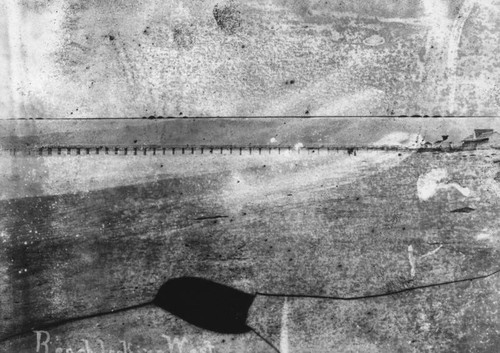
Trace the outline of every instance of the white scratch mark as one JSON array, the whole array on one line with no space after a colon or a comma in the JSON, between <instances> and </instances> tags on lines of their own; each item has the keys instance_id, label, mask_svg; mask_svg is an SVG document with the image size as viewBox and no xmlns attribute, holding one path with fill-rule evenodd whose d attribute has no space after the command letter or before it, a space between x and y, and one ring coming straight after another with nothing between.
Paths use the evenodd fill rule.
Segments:
<instances>
[{"instance_id":1,"label":"white scratch mark","mask_svg":"<svg viewBox=\"0 0 500 353\"><path fill-rule=\"evenodd\" d=\"M416 274L416 261L414 255L414 251L412 245L409 245L408 248L408 256L411 269L410 272L411 277L414 278Z\"/></svg>"},{"instance_id":2,"label":"white scratch mark","mask_svg":"<svg viewBox=\"0 0 500 353\"><path fill-rule=\"evenodd\" d=\"M448 108L449 112L454 112L456 108L455 106L457 85L457 81L456 72L458 56L459 47L462 34L463 28L471 13L476 3L476 0L465 0L459 12L459 13L452 26L449 42L447 60L447 68L449 72L450 81L450 94L448 104Z\"/></svg>"},{"instance_id":3,"label":"white scratch mark","mask_svg":"<svg viewBox=\"0 0 500 353\"><path fill-rule=\"evenodd\" d=\"M423 258L434 255L435 253L441 249L443 245L440 245L439 247L421 256L420 258Z\"/></svg>"},{"instance_id":4,"label":"white scratch mark","mask_svg":"<svg viewBox=\"0 0 500 353\"><path fill-rule=\"evenodd\" d=\"M304 147L303 143L299 142L295 144L294 147L295 150L298 151L302 148Z\"/></svg>"},{"instance_id":5,"label":"white scratch mark","mask_svg":"<svg viewBox=\"0 0 500 353\"><path fill-rule=\"evenodd\" d=\"M285 298L282 310L281 330L280 341L280 352L283 353L289 353L289 345L288 324L288 319L289 307L288 303L287 298Z\"/></svg>"},{"instance_id":6,"label":"white scratch mark","mask_svg":"<svg viewBox=\"0 0 500 353\"><path fill-rule=\"evenodd\" d=\"M444 1L440 0L423 0L423 2L426 18L429 28L426 45L426 54L429 55L433 52L432 48L438 45L438 50L446 41L446 35L448 32L448 10Z\"/></svg>"},{"instance_id":7,"label":"white scratch mark","mask_svg":"<svg viewBox=\"0 0 500 353\"><path fill-rule=\"evenodd\" d=\"M453 188L454 188L458 191L465 197L471 196L470 195L471 192L469 188L460 186L458 183L448 183L441 186L442 189Z\"/></svg>"}]
</instances>

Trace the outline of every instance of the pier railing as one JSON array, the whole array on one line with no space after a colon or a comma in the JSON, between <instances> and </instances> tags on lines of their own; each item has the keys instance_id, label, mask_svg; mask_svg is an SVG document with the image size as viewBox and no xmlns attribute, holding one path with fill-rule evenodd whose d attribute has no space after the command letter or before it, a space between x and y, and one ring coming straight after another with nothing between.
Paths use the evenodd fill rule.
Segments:
<instances>
[{"instance_id":1,"label":"pier railing","mask_svg":"<svg viewBox=\"0 0 500 353\"><path fill-rule=\"evenodd\" d=\"M70 146L9 146L0 148L0 154L6 154L14 156L35 156L70 155L164 155L213 154L248 155L254 155L292 153L323 154L343 152L355 155L357 151L389 151L412 152L456 152L474 150L470 148L455 147L453 148L431 147L425 147L415 148L403 146L358 146L308 145L301 146L293 145L249 145L245 146L223 145L198 145L194 146L186 145L142 145L126 146L122 145L104 146L82 145L72 145Z\"/></svg>"}]
</instances>

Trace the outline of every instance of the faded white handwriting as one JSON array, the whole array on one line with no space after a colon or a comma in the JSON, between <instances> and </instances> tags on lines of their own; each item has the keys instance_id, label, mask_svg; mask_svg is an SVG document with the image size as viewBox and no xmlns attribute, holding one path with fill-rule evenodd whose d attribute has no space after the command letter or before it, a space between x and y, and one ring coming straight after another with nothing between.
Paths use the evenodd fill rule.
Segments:
<instances>
[{"instance_id":1,"label":"faded white handwriting","mask_svg":"<svg viewBox=\"0 0 500 353\"><path fill-rule=\"evenodd\" d=\"M179 337L162 334L161 337L165 339L165 344L161 344L158 348L144 347L138 346L124 340L120 340L114 344L107 344L101 339L96 339L95 344L91 344L90 340L84 339L80 339L81 343L77 347L63 346L57 346L52 342L50 332L39 330L34 332L36 336L36 353L215 353L215 347L208 341L204 341L202 345L190 342L183 336Z\"/></svg>"}]
</instances>

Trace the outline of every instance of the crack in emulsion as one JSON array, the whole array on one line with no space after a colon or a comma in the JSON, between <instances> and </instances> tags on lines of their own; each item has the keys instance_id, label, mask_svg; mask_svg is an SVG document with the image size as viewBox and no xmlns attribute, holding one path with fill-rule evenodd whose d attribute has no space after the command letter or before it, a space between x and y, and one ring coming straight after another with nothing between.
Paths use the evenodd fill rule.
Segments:
<instances>
[{"instance_id":1,"label":"crack in emulsion","mask_svg":"<svg viewBox=\"0 0 500 353\"><path fill-rule=\"evenodd\" d=\"M171 279L164 283L153 300L146 302L114 310L85 315L37 326L36 328L43 330L82 320L95 318L149 306L158 307L194 325L210 331L222 333L240 333L253 332L278 352L280 351L251 327L245 324L248 314L248 310L256 296L307 299L313 299L351 301L391 296L407 292L450 285L459 283L484 279L500 273L500 269L484 275L418 286L382 293L348 297L305 294L273 293L256 292L252 294L241 291L206 279L193 277L183 277ZM0 342L5 342L24 335L32 333L33 328L1 338ZM241 330L237 332L229 331L233 329L234 319L241 326ZM227 319L229 323L219 323L221 318Z\"/></svg>"},{"instance_id":2,"label":"crack in emulsion","mask_svg":"<svg viewBox=\"0 0 500 353\"><path fill-rule=\"evenodd\" d=\"M411 287L389 292L376 294L372 294L360 296L343 297L339 296L309 295L311 294L296 294L274 293L268 293L256 292L256 295L271 297L301 298L322 299L338 300L347 301L368 299L372 298L385 297L400 294L407 292L423 289L431 288L477 280L484 279L495 275L500 273L500 269L495 271L488 274L479 276L455 280L436 283L428 284L420 286Z\"/></svg>"}]
</instances>

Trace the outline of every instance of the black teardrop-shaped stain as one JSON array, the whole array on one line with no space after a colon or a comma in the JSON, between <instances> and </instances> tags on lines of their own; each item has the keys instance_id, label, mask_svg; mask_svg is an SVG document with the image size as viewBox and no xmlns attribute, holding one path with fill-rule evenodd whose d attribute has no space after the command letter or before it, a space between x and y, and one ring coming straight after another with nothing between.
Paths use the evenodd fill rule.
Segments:
<instances>
[{"instance_id":1,"label":"black teardrop-shaped stain","mask_svg":"<svg viewBox=\"0 0 500 353\"><path fill-rule=\"evenodd\" d=\"M231 334L238 334L250 332L251 328L246 325L249 309L255 299L255 295L246 293L236 289L201 278L193 277L182 277L169 280L161 286L153 302L157 306L165 310L187 322L204 329L220 333Z\"/></svg>"}]
</instances>

